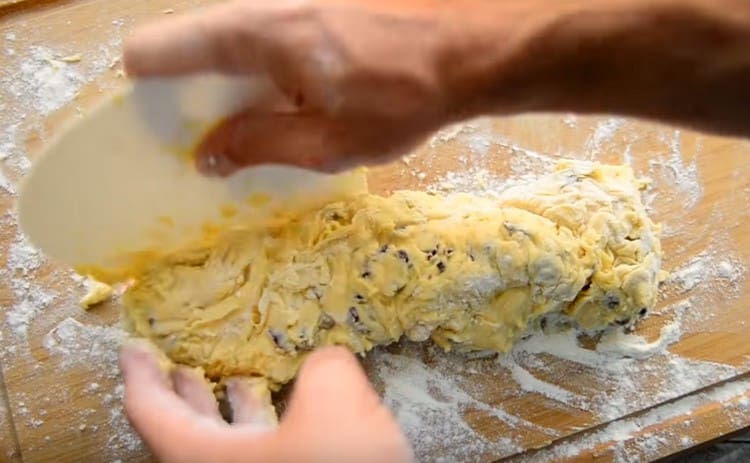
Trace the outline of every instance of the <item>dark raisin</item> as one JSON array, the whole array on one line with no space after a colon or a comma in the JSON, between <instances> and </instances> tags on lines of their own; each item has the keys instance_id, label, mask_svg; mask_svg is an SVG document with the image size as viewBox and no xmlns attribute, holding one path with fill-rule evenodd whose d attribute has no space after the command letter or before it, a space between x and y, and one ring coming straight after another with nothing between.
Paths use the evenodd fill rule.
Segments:
<instances>
[{"instance_id":1,"label":"dark raisin","mask_svg":"<svg viewBox=\"0 0 750 463\"><path fill-rule=\"evenodd\" d=\"M154 317L150 317L149 316L148 321L149 326L153 327L155 323L155 319Z\"/></svg>"},{"instance_id":2,"label":"dark raisin","mask_svg":"<svg viewBox=\"0 0 750 463\"><path fill-rule=\"evenodd\" d=\"M299 340L296 344L296 348L303 351L309 351L314 347L312 341L311 341L306 329L304 328L299 330Z\"/></svg>"},{"instance_id":3,"label":"dark raisin","mask_svg":"<svg viewBox=\"0 0 750 463\"><path fill-rule=\"evenodd\" d=\"M629 324L631 320L628 316L627 318L618 320L615 321L615 323L621 326L623 326Z\"/></svg>"},{"instance_id":4,"label":"dark raisin","mask_svg":"<svg viewBox=\"0 0 750 463\"><path fill-rule=\"evenodd\" d=\"M384 244L379 250L380 253L386 253L388 251L389 247L389 245L388 244Z\"/></svg>"},{"instance_id":5,"label":"dark raisin","mask_svg":"<svg viewBox=\"0 0 750 463\"><path fill-rule=\"evenodd\" d=\"M361 274L362 279L363 278L369 278L371 276L371 272L370 271L366 271Z\"/></svg>"},{"instance_id":6,"label":"dark raisin","mask_svg":"<svg viewBox=\"0 0 750 463\"><path fill-rule=\"evenodd\" d=\"M272 329L268 329L268 333L277 347L282 348L283 338L283 334L276 331Z\"/></svg>"},{"instance_id":7,"label":"dark raisin","mask_svg":"<svg viewBox=\"0 0 750 463\"><path fill-rule=\"evenodd\" d=\"M309 340L302 340L299 344L295 346L295 350L300 351L309 351L313 350L314 346Z\"/></svg>"},{"instance_id":8,"label":"dark raisin","mask_svg":"<svg viewBox=\"0 0 750 463\"><path fill-rule=\"evenodd\" d=\"M615 295L609 294L605 296L605 300L604 301L606 305L609 309L615 309L620 305L620 301L618 297Z\"/></svg>"},{"instance_id":9,"label":"dark raisin","mask_svg":"<svg viewBox=\"0 0 750 463\"><path fill-rule=\"evenodd\" d=\"M350 319L355 323L359 323L360 321L360 317L355 307L350 307L348 311Z\"/></svg>"},{"instance_id":10,"label":"dark raisin","mask_svg":"<svg viewBox=\"0 0 750 463\"><path fill-rule=\"evenodd\" d=\"M403 250L399 250L397 253L398 257L403 261L408 264L410 262L408 253L407 252Z\"/></svg>"},{"instance_id":11,"label":"dark raisin","mask_svg":"<svg viewBox=\"0 0 750 463\"><path fill-rule=\"evenodd\" d=\"M335 212L331 214L330 218L335 221L338 221L342 219L341 215L336 212Z\"/></svg>"},{"instance_id":12,"label":"dark raisin","mask_svg":"<svg viewBox=\"0 0 750 463\"><path fill-rule=\"evenodd\" d=\"M433 249L430 251L430 255L433 257L437 255L437 249Z\"/></svg>"},{"instance_id":13,"label":"dark raisin","mask_svg":"<svg viewBox=\"0 0 750 463\"><path fill-rule=\"evenodd\" d=\"M322 313L320 317L319 322L318 324L321 329L325 329L326 330L334 327L335 325L335 320L329 315L325 313Z\"/></svg>"},{"instance_id":14,"label":"dark raisin","mask_svg":"<svg viewBox=\"0 0 750 463\"><path fill-rule=\"evenodd\" d=\"M443 273L445 271L446 267L445 263L441 261L440 260L437 264L437 269L438 269L440 273Z\"/></svg>"},{"instance_id":15,"label":"dark raisin","mask_svg":"<svg viewBox=\"0 0 750 463\"><path fill-rule=\"evenodd\" d=\"M639 316L644 317L647 313L648 311L646 307L642 307L639 312Z\"/></svg>"},{"instance_id":16,"label":"dark raisin","mask_svg":"<svg viewBox=\"0 0 750 463\"><path fill-rule=\"evenodd\" d=\"M364 296L360 294L356 294L355 297L356 300L360 303L364 302L365 301L365 297Z\"/></svg>"}]
</instances>

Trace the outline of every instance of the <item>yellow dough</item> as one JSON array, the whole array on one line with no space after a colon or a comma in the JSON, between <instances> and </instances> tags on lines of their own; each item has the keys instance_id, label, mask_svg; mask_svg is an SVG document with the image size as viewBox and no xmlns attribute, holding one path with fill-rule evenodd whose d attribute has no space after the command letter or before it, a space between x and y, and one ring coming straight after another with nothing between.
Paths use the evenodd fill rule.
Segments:
<instances>
[{"instance_id":1,"label":"yellow dough","mask_svg":"<svg viewBox=\"0 0 750 463\"><path fill-rule=\"evenodd\" d=\"M79 304L82 308L87 310L105 301L111 297L113 293L113 288L109 285L90 278L86 282L87 290L86 294L80 299Z\"/></svg>"},{"instance_id":2,"label":"yellow dough","mask_svg":"<svg viewBox=\"0 0 750 463\"><path fill-rule=\"evenodd\" d=\"M127 320L132 331L151 340L175 362L203 368L211 379L240 375L264 377L274 389L293 378L306 355L317 346L339 344L361 353L404 337L416 341L431 339L445 349L507 351L524 333L549 326L578 326L591 329L634 324L655 302L660 271L660 245L656 227L648 217L639 195L644 184L635 179L629 167L567 162L547 177L508 189L496 200L461 194L443 196L404 190L389 197L361 194L262 228L227 231L210 243L151 262L124 296Z\"/></svg>"}]
</instances>

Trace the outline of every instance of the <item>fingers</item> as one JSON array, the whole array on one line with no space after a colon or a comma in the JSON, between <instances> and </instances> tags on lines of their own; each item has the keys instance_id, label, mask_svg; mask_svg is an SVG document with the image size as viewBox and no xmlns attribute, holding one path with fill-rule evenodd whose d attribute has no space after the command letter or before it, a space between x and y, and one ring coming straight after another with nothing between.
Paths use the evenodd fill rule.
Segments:
<instances>
[{"instance_id":1,"label":"fingers","mask_svg":"<svg viewBox=\"0 0 750 463\"><path fill-rule=\"evenodd\" d=\"M236 11L237 7L236 2L228 2L203 11L179 16L140 28L125 43L123 57L126 71L133 76L165 76L192 73L203 71L232 72L249 72L257 66L252 57L258 55L252 51L253 43L245 39L241 44L237 41L241 33L241 25Z\"/></svg>"},{"instance_id":2,"label":"fingers","mask_svg":"<svg viewBox=\"0 0 750 463\"><path fill-rule=\"evenodd\" d=\"M233 424L249 424L262 429L268 429L276 427L278 422L276 412L271 401L271 395L265 379L257 378L230 378L227 382L226 390L228 399L232 409L233 419Z\"/></svg>"},{"instance_id":3,"label":"fingers","mask_svg":"<svg viewBox=\"0 0 750 463\"><path fill-rule=\"evenodd\" d=\"M229 175L244 167L270 163L296 166L326 172L337 172L353 167L355 163L368 165L389 161L398 155L404 154L421 140L422 131L405 126L395 129L391 123L377 119L350 116L341 118L316 112L278 113L265 113L251 110L229 119L210 132L196 149L197 168L205 174L224 176Z\"/></svg>"},{"instance_id":4,"label":"fingers","mask_svg":"<svg viewBox=\"0 0 750 463\"><path fill-rule=\"evenodd\" d=\"M120 355L120 363L125 385L125 411L133 426L156 454L162 456L175 454L175 450L186 450L185 440L190 442L190 446L195 446L208 439L216 430L221 429L221 423L214 419L208 419L194 410L172 390L169 378L164 368L159 363L159 356L148 343L135 341L123 346Z\"/></svg>"},{"instance_id":5,"label":"fingers","mask_svg":"<svg viewBox=\"0 0 750 463\"><path fill-rule=\"evenodd\" d=\"M362 368L354 355L344 347L324 347L311 354L302 367L296 381L294 392L289 407L289 414L290 420L294 414L316 414L319 408L327 408L334 404L339 404L337 412L347 415L359 415L361 411L371 410L380 406L380 398L372 387Z\"/></svg>"},{"instance_id":6,"label":"fingers","mask_svg":"<svg viewBox=\"0 0 750 463\"><path fill-rule=\"evenodd\" d=\"M180 366L175 369L171 375L175 392L195 411L207 417L222 421L215 395L203 375L194 369Z\"/></svg>"},{"instance_id":7,"label":"fingers","mask_svg":"<svg viewBox=\"0 0 750 463\"><path fill-rule=\"evenodd\" d=\"M319 170L328 170L329 166L342 155L338 150L336 142L328 137L333 123L322 115L311 113L283 114L265 114L253 112L246 112L238 116L231 118L211 132L197 148L196 159L198 169L207 174L226 176L243 167L271 163L286 165L294 165Z\"/></svg>"},{"instance_id":8,"label":"fingers","mask_svg":"<svg viewBox=\"0 0 750 463\"><path fill-rule=\"evenodd\" d=\"M294 442L305 449L307 461L325 462L338 461L354 461L366 463L386 461L393 462L413 462L413 455L409 444L389 410L382 403L369 382L357 360L348 350L340 347L326 347L310 355L300 371L285 419L280 429L282 439Z\"/></svg>"}]
</instances>

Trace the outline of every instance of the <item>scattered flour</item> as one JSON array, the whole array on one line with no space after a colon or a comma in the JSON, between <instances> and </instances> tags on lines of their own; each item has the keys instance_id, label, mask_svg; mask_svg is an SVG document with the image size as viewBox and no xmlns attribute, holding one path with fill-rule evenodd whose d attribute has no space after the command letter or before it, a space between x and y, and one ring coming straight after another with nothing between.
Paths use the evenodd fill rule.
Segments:
<instances>
[{"instance_id":1,"label":"scattered flour","mask_svg":"<svg viewBox=\"0 0 750 463\"><path fill-rule=\"evenodd\" d=\"M683 158L684 154L681 147L681 130L674 130L671 137L667 141L669 145L669 158L661 157L649 160L649 169L650 175L661 179L660 185L669 185L676 191L672 198L678 201L687 209L694 207L703 196L703 189L698 170L697 159L693 158L691 162L686 164Z\"/></svg>"},{"instance_id":2,"label":"scattered flour","mask_svg":"<svg viewBox=\"0 0 750 463\"><path fill-rule=\"evenodd\" d=\"M588 159L594 160L601 152L605 143L611 143L614 136L623 125L625 121L621 118L609 118L598 123L593 133L587 142L584 148L584 152Z\"/></svg>"},{"instance_id":3,"label":"scattered flour","mask_svg":"<svg viewBox=\"0 0 750 463\"><path fill-rule=\"evenodd\" d=\"M86 78L79 66L74 63L63 61L64 53L62 56L45 47L33 46L27 53L21 64L18 75L12 80L7 88L10 93L17 97L22 97L29 92L36 96L30 101L32 110L43 116L47 115L61 108L73 99L86 82Z\"/></svg>"},{"instance_id":4,"label":"scattered flour","mask_svg":"<svg viewBox=\"0 0 750 463\"><path fill-rule=\"evenodd\" d=\"M668 346L678 341L682 334L681 327L679 321L674 321L662 326L659 338L652 342L647 342L642 336L630 334L626 334L621 330L614 330L604 334L596 347L597 352L614 355L625 358L645 359L657 354L663 353Z\"/></svg>"},{"instance_id":5,"label":"scattered flour","mask_svg":"<svg viewBox=\"0 0 750 463\"><path fill-rule=\"evenodd\" d=\"M459 134L470 131L474 128L471 124L463 123L457 123L444 128L439 131L434 135L432 137L429 142L430 146L434 147L439 145L456 139Z\"/></svg>"},{"instance_id":6,"label":"scattered flour","mask_svg":"<svg viewBox=\"0 0 750 463\"><path fill-rule=\"evenodd\" d=\"M603 423L660 404L717 382L735 377L742 371L733 366L681 357L668 351L683 335L701 327L713 314L703 308L724 298L737 297L745 276L745 267L735 255L729 240L717 235L705 249L671 272L664 285L662 302L654 313L664 319L656 339L649 341L639 334L613 330L604 334L592 350L580 343L581 334L573 331L548 335L535 334L517 345L509 354L498 359L497 365L521 391L538 395L559 405L589 411ZM425 460L435 455L444 455L447 460L461 460L481 454L497 444L493 439L478 434L471 426L465 411L474 405L464 399L476 385L456 382L474 368L465 356L440 355L439 366L413 349L402 348L398 368L388 370L382 365L393 361L393 354L376 353L373 360L384 383L384 394L415 446L417 455ZM446 142L459 142L468 147L471 155L459 159L462 169L433 178L427 177L429 191L444 193L467 192L487 197L498 197L507 189L549 170L558 160L558 155L534 152L490 133L482 122L473 121L468 127L453 126L431 139L431 148ZM661 406L636 420L617 420L590 438L575 444L551 447L550 451L537 453L532 461L555 461L561 456L572 457L600 442L615 442L615 461L626 462L658 457L669 441L663 434L639 434L643 428L691 410L702 401L719 398L714 396L691 396L673 405ZM684 163L678 130L665 140L665 155L654 157L641 173L651 178L656 187L644 193L644 200L652 209L659 194L659 201L679 201L687 209L694 207L703 194L696 162ZM596 159L616 134L626 137L624 119L612 118L599 123L581 151L582 159ZM502 458L524 443L523 438L528 429L554 436L555 430L543 429L516 417L503 420L507 428L505 446L498 446L492 457ZM496 146L509 160L510 176L500 179L486 163ZM598 386L584 390L566 387L566 380L572 372ZM744 392L750 386L741 383L723 391L728 399ZM623 162L633 165L632 145L627 145L622 157ZM624 441L635 440L636 454ZM664 224L675 229L683 224ZM437 389L443 393L431 395Z\"/></svg>"},{"instance_id":7,"label":"scattered flour","mask_svg":"<svg viewBox=\"0 0 750 463\"><path fill-rule=\"evenodd\" d=\"M490 451L494 454L510 455L522 449L509 438L501 438L494 442L489 442L482 438L462 418L463 412L472 407L488 410L486 405L472 398L442 372L427 366L408 355L380 354L375 360L374 375L384 383L384 401L393 411L419 454L424 451L429 451L427 455L419 455L423 458L437 454L431 451L436 447L440 448L445 452L443 461L469 461L475 459L481 453ZM489 413L499 414L500 410L489 409Z\"/></svg>"},{"instance_id":8,"label":"scattered flour","mask_svg":"<svg viewBox=\"0 0 750 463\"><path fill-rule=\"evenodd\" d=\"M15 195L15 188L11 183L5 176L1 168L0 171L0 189L4 190L8 193L12 195Z\"/></svg>"},{"instance_id":9,"label":"scattered flour","mask_svg":"<svg viewBox=\"0 0 750 463\"><path fill-rule=\"evenodd\" d=\"M572 443L566 443L535 453L523 461L531 463L551 462L576 456L587 450L609 442L621 442L633 439L637 445L629 449L621 445L615 455L615 461L629 462L650 460L659 455L658 451L659 443L666 443L670 435L649 434L646 430L650 427L665 421L683 417L688 418L698 406L715 402L726 403L732 401L733 403L727 405L730 413L743 414L750 412L750 406L737 400L738 396L747 395L750 390L750 381L744 380L713 388L707 392L686 397L655 408L639 416L615 421L602 429ZM687 446L693 443L690 438L682 437L679 442ZM681 420L683 425L689 424L688 419ZM679 432L679 426L675 425L674 432ZM666 432L660 428L661 433Z\"/></svg>"},{"instance_id":10,"label":"scattered flour","mask_svg":"<svg viewBox=\"0 0 750 463\"><path fill-rule=\"evenodd\" d=\"M574 114L567 114L563 116L562 120L564 124L570 128L575 128L577 125L577 116Z\"/></svg>"},{"instance_id":11,"label":"scattered flour","mask_svg":"<svg viewBox=\"0 0 750 463\"><path fill-rule=\"evenodd\" d=\"M664 294L674 293L681 295L705 288L705 293L702 302L706 302L706 296L715 296L719 290L734 296L738 294L743 279L746 273L746 267L742 262L727 251L721 248L722 243L717 243L714 248L703 252L671 271L667 281L668 285Z\"/></svg>"},{"instance_id":12,"label":"scattered flour","mask_svg":"<svg viewBox=\"0 0 750 463\"><path fill-rule=\"evenodd\" d=\"M0 260L5 264L0 270L0 283L8 297L1 302L4 329L0 338L0 358L5 369L28 368L29 373L53 368L62 378L68 371L87 372L89 384L75 392L75 382L61 380L60 385L41 382L32 374L19 386L17 377L6 377L16 425L25 426L39 436L37 444L27 438L28 445L59 445L58 439L69 439L64 426L70 426L69 433L93 433L101 431L103 422L84 422L104 410L108 415L103 457L104 461L129 460L144 453L141 441L133 432L122 412L122 387L106 390L102 385L119 381L116 354L122 332L116 327L101 326L95 315L87 315L76 305L81 293L80 284L71 284L72 273L47 262L19 232L15 213L10 208L0 212L0 226L3 236L0 246ZM18 183L30 165L25 143L30 139L46 141L44 118L74 101L82 87L95 83L102 88L97 78L119 57L123 22L119 20L110 29L109 38L100 42L44 44L36 37L34 29L5 32L3 65L0 71L0 110L3 115L0 125L0 196L16 196ZM55 429L45 422L48 410L70 406L76 393L98 402L97 409L67 410L62 419L58 414ZM46 350L50 357L44 360L39 357Z\"/></svg>"},{"instance_id":13,"label":"scattered flour","mask_svg":"<svg viewBox=\"0 0 750 463\"><path fill-rule=\"evenodd\" d=\"M117 366L117 350L126 333L117 327L89 325L82 323L75 319L70 317L63 320L44 337L43 345L49 352L60 355L62 368L68 368L74 365L89 365L95 363L102 367L102 372L106 378L117 378L119 374Z\"/></svg>"}]
</instances>

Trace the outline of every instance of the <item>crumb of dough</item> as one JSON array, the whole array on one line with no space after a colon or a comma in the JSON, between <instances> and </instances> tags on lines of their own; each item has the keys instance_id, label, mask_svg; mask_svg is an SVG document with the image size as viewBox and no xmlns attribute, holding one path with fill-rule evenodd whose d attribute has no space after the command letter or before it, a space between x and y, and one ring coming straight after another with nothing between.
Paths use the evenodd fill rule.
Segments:
<instances>
[{"instance_id":1,"label":"crumb of dough","mask_svg":"<svg viewBox=\"0 0 750 463\"><path fill-rule=\"evenodd\" d=\"M81 61L83 57L79 54L74 54L72 55L66 56L61 58L60 60L66 63L76 63Z\"/></svg>"},{"instance_id":2,"label":"crumb of dough","mask_svg":"<svg viewBox=\"0 0 750 463\"><path fill-rule=\"evenodd\" d=\"M105 301L110 298L113 292L113 289L110 285L88 278L85 284L88 291L79 302L81 307L87 310Z\"/></svg>"}]
</instances>

